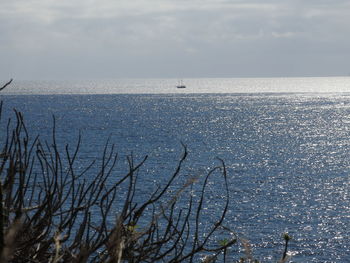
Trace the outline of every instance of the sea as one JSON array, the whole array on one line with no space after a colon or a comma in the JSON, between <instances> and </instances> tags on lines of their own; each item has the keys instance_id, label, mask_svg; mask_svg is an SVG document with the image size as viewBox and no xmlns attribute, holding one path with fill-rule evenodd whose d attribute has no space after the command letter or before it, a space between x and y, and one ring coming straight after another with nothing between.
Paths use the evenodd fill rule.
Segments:
<instances>
[{"instance_id":1,"label":"sea","mask_svg":"<svg viewBox=\"0 0 350 263\"><path fill-rule=\"evenodd\" d=\"M201 177L223 160L227 168L230 197L230 207L224 223L227 227L249 242L254 257L262 262L276 262L282 255L284 242L282 235L286 232L292 237L289 248L292 262L350 262L350 77L332 77L310 78L265 78L183 79L186 89L176 89L179 79L138 79L51 81L15 81L0 93L0 99L4 103L0 126L6 127L6 117L14 117L13 109L23 112L30 134L37 135L46 140L50 140L53 123L55 117L57 141L61 144L75 145L80 133L82 140L80 159L92 160L100 155L107 141L115 146L121 160L132 154L137 162L147 155L148 159L142 171L146 176L145 183L162 184L173 173L186 145L189 154L183 169L184 176ZM222 180L216 179L210 186L210 201L206 221L222 207L224 197ZM119 169L125 168L122 160Z\"/></svg>"}]
</instances>

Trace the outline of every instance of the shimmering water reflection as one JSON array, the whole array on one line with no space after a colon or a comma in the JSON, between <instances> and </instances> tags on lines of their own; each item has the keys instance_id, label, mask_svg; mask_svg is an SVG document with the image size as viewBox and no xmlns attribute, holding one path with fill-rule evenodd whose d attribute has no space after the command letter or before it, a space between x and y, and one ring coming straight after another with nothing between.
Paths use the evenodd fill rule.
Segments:
<instances>
[{"instance_id":1,"label":"shimmering water reflection","mask_svg":"<svg viewBox=\"0 0 350 263\"><path fill-rule=\"evenodd\" d=\"M228 226L251 242L254 255L263 262L275 260L281 255L283 247L282 233L289 232L293 239L290 244L293 262L347 262L350 255L350 223L349 188L350 158L350 97L346 94L271 94L188 94L172 95L53 95L3 96L5 103L5 116L14 107L24 111L31 130L46 137L51 126L51 115L55 114L57 120L59 141L70 142L76 140L79 128L83 135L83 157L92 158L93 153L102 148L107 138L116 143L118 150L122 155L132 152L137 156L150 155L146 168L150 181L167 176L181 152L180 140L189 147L189 158L184 168L186 175L200 175L216 163L215 156L225 160L230 178L231 205L227 220ZM221 198L221 187L213 182L209 209L214 209Z\"/></svg>"}]
</instances>

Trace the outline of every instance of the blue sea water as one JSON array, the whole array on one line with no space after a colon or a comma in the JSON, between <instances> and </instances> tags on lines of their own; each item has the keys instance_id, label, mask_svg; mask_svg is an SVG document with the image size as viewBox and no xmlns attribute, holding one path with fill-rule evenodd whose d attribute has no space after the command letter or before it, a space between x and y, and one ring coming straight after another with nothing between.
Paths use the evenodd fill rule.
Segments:
<instances>
[{"instance_id":1,"label":"blue sea water","mask_svg":"<svg viewBox=\"0 0 350 263\"><path fill-rule=\"evenodd\" d=\"M347 262L350 254L350 102L350 78L302 78L298 79L231 79L185 80L188 89L179 91L175 89L176 80L134 80L95 82L17 82L0 95L0 99L4 101L3 117L12 116L12 108L22 111L31 132L49 140L53 114L56 120L58 142L73 144L81 131L82 139L81 156L87 160L94 159L103 148L107 139L115 144L121 159L131 153L139 160L145 155L150 155L144 170L161 182L175 166L182 152L181 142L187 146L189 154L184 170L190 175L200 176L219 163L215 157L223 159L228 169L231 202L226 225L250 241L255 256L264 262L271 262L282 254L283 246L282 233L287 232L293 237L290 246L293 262ZM212 186L212 210L222 200L222 185Z\"/></svg>"}]
</instances>

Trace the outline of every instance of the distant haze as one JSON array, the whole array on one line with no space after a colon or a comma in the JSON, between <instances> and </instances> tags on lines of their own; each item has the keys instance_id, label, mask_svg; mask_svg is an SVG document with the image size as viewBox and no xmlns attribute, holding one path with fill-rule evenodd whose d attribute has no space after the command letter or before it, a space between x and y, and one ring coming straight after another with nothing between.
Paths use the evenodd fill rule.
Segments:
<instances>
[{"instance_id":1,"label":"distant haze","mask_svg":"<svg viewBox=\"0 0 350 263\"><path fill-rule=\"evenodd\" d=\"M16 79L88 79L111 78L187 78L210 77L282 77L305 76L337 76L350 75L350 0L240 0L98 0L59 0L0 0L0 79L4 80L12 77Z\"/></svg>"}]
</instances>

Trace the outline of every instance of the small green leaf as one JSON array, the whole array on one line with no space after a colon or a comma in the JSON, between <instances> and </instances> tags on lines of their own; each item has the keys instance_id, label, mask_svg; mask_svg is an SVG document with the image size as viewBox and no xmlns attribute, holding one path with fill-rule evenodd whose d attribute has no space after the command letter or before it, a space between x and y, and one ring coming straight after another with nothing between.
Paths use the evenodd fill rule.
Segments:
<instances>
[{"instance_id":1,"label":"small green leaf","mask_svg":"<svg viewBox=\"0 0 350 263\"><path fill-rule=\"evenodd\" d=\"M219 245L221 246L225 246L229 243L229 239L225 238L226 239L219 240Z\"/></svg>"},{"instance_id":2,"label":"small green leaf","mask_svg":"<svg viewBox=\"0 0 350 263\"><path fill-rule=\"evenodd\" d=\"M138 225L128 225L127 227L128 231L133 232L138 228Z\"/></svg>"},{"instance_id":3,"label":"small green leaf","mask_svg":"<svg viewBox=\"0 0 350 263\"><path fill-rule=\"evenodd\" d=\"M291 238L291 237L288 233L284 233L283 236L283 237L285 241L289 241Z\"/></svg>"}]
</instances>

